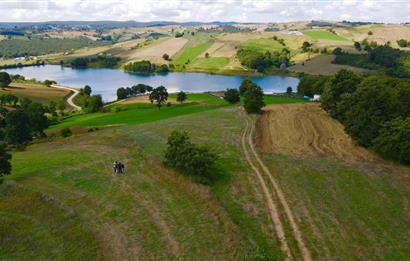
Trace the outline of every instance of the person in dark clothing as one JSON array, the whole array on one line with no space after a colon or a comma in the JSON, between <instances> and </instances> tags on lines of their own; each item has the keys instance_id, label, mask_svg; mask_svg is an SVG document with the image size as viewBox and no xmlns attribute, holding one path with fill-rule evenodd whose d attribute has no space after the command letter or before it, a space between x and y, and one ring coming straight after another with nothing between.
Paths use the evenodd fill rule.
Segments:
<instances>
[{"instance_id":1,"label":"person in dark clothing","mask_svg":"<svg viewBox=\"0 0 410 261\"><path fill-rule=\"evenodd\" d=\"M125 165L124 164L120 162L119 165L119 167L120 173L124 173Z\"/></svg>"}]
</instances>

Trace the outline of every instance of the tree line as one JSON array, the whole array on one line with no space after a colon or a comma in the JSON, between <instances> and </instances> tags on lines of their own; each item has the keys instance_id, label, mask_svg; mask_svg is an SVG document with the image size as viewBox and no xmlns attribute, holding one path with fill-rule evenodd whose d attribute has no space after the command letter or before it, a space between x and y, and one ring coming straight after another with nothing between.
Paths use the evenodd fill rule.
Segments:
<instances>
[{"instance_id":1,"label":"tree line","mask_svg":"<svg viewBox=\"0 0 410 261\"><path fill-rule=\"evenodd\" d=\"M374 150L384 157L402 162L406 164L410 164L410 81L403 79L398 79L383 75L365 75L359 74L346 70L341 70L334 77L314 76L306 76L302 78L299 90L303 95L309 95L313 93L321 94L321 106L333 117L343 124L347 133L360 144Z\"/></svg>"},{"instance_id":2,"label":"tree line","mask_svg":"<svg viewBox=\"0 0 410 261\"><path fill-rule=\"evenodd\" d=\"M401 47L410 47L410 41L403 39L401 39L397 41L397 44Z\"/></svg>"},{"instance_id":3,"label":"tree line","mask_svg":"<svg viewBox=\"0 0 410 261\"><path fill-rule=\"evenodd\" d=\"M343 52L336 53L336 57L333 63L338 64L343 64L370 69L381 70L394 77L405 78L410 78L410 52L391 47L389 44L382 45L378 45L374 42L368 43L366 40L361 43L355 42L355 48L359 50L363 50L367 52L367 54L351 54Z\"/></svg>"},{"instance_id":4,"label":"tree line","mask_svg":"<svg viewBox=\"0 0 410 261\"><path fill-rule=\"evenodd\" d=\"M71 67L75 68L96 67L103 67L108 68L115 67L118 63L120 61L119 57L104 55L94 55L96 56L84 57L80 57L73 59L70 63ZM62 60L59 64L63 65L66 63Z\"/></svg>"},{"instance_id":5,"label":"tree line","mask_svg":"<svg viewBox=\"0 0 410 261\"><path fill-rule=\"evenodd\" d=\"M228 103L234 104L240 102L242 96L243 104L244 108L247 113L260 113L265 104L263 100L264 95L261 87L256 84L249 78L245 78L242 82L238 89L227 89L224 93L224 98Z\"/></svg>"},{"instance_id":6,"label":"tree line","mask_svg":"<svg viewBox=\"0 0 410 261\"><path fill-rule=\"evenodd\" d=\"M272 52L268 51L264 52L254 49L248 49L240 48L237 52L237 56L241 64L245 66L256 70L259 72L264 72L274 67L278 68L282 68L287 67L290 63L289 55L290 51L286 48L279 52Z\"/></svg>"},{"instance_id":7,"label":"tree line","mask_svg":"<svg viewBox=\"0 0 410 261\"><path fill-rule=\"evenodd\" d=\"M128 98L133 96L144 95L145 93L149 93L152 92L153 88L151 86L143 84L138 84L131 87L121 87L117 89L117 100L120 100Z\"/></svg>"},{"instance_id":8,"label":"tree line","mask_svg":"<svg viewBox=\"0 0 410 261\"><path fill-rule=\"evenodd\" d=\"M124 66L124 70L128 72L139 73L165 73L169 71L169 67L165 64L159 65L154 64L149 61L145 60L141 60L143 61L138 61L129 63L125 65Z\"/></svg>"}]
</instances>

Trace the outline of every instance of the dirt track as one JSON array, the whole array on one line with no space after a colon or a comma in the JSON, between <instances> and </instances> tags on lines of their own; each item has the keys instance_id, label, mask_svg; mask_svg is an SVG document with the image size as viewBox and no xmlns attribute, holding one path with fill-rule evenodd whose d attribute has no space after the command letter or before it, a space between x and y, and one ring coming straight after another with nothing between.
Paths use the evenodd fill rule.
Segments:
<instances>
[{"instance_id":1,"label":"dirt track","mask_svg":"<svg viewBox=\"0 0 410 261\"><path fill-rule=\"evenodd\" d=\"M349 136L345 133L342 125L331 117L316 104L300 104L272 105L265 107L263 115L259 119L257 123L257 144L261 151L267 153L275 153L300 156L313 155L328 156L348 161L375 160L375 156L365 149L355 144Z\"/></svg>"},{"instance_id":2,"label":"dirt track","mask_svg":"<svg viewBox=\"0 0 410 261\"><path fill-rule=\"evenodd\" d=\"M299 247L303 260L308 261L312 261L310 252L307 248L302 237L302 233L300 230L283 192L273 177L273 175L260 158L254 147L253 141L254 121L247 115L245 115L246 121L246 127L242 136L242 148L245 155L246 159L253 170L262 188L263 193L266 199L271 219L278 237L281 243L281 248L285 256L285 260L292 260L292 255L289 246L289 242L285 235L285 230L279 215L278 204L279 204L283 207L287 221L291 228L293 236ZM274 202L274 197L277 197L279 203Z\"/></svg>"}]
</instances>

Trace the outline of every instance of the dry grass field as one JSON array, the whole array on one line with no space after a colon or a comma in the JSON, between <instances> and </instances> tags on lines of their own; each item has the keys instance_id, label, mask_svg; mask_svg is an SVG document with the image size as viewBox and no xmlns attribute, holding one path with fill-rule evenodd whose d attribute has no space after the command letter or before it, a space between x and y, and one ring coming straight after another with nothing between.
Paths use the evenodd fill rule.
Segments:
<instances>
[{"instance_id":1,"label":"dry grass field","mask_svg":"<svg viewBox=\"0 0 410 261\"><path fill-rule=\"evenodd\" d=\"M132 54L128 56L128 60L135 60L148 59L152 62L162 64L167 62L162 58L163 54L167 53L171 58L182 49L188 41L186 38L168 38L166 39L162 39L157 41L157 43L153 44L141 49L139 49Z\"/></svg>"},{"instance_id":2,"label":"dry grass field","mask_svg":"<svg viewBox=\"0 0 410 261\"><path fill-rule=\"evenodd\" d=\"M69 94L69 91L64 89L60 89L48 87L44 86L46 85L27 83L16 83L14 82L8 87L0 89L0 94L10 94L14 95L18 97L26 97L36 102L45 103L52 101L57 101L62 99Z\"/></svg>"},{"instance_id":3,"label":"dry grass field","mask_svg":"<svg viewBox=\"0 0 410 261\"><path fill-rule=\"evenodd\" d=\"M302 104L270 105L265 107L263 115L259 118L258 125L258 129L257 144L264 153L273 153L286 154L300 156L312 155L319 156L330 156L342 160L369 160L374 159L374 155L363 148L355 144L349 136L344 131L343 127L340 123L333 119L315 103L300 103Z\"/></svg>"},{"instance_id":4,"label":"dry grass field","mask_svg":"<svg viewBox=\"0 0 410 261\"><path fill-rule=\"evenodd\" d=\"M346 38L350 39L354 41L361 41L367 39L370 41L375 41L379 44L386 44L389 40L393 47L398 47L397 42L395 41L402 39L410 39L410 26L406 25L396 25L390 24L392 25L369 25L350 28L336 28L335 31L340 35ZM374 34L368 35L369 30Z\"/></svg>"}]
</instances>

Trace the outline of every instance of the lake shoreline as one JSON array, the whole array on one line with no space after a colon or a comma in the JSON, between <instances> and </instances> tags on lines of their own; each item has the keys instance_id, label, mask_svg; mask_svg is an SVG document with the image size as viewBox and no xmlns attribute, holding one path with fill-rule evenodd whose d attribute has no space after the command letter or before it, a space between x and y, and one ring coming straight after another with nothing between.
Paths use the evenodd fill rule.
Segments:
<instances>
[{"instance_id":1,"label":"lake shoreline","mask_svg":"<svg viewBox=\"0 0 410 261\"><path fill-rule=\"evenodd\" d=\"M265 75L260 74L234 75L227 74L223 75L219 74L213 74L202 72L175 72L146 74L130 73L114 68L80 68L64 67L60 65L53 65L47 64L43 66L33 66L3 70L9 73L22 75L29 79L34 78L40 80L55 80L59 85L68 86L75 88L81 88L86 85L92 86L93 94L101 94L104 101L111 101L116 99L116 92L119 87L130 87L140 83L149 85L154 87L159 86L165 86L169 92L177 92L182 90L186 92L198 93L205 92L224 91L228 88L238 88L245 77L250 77L256 84L260 85L263 90L266 94L286 92L287 87L291 87L296 92L300 80L296 77L285 74Z\"/></svg>"}]
</instances>

